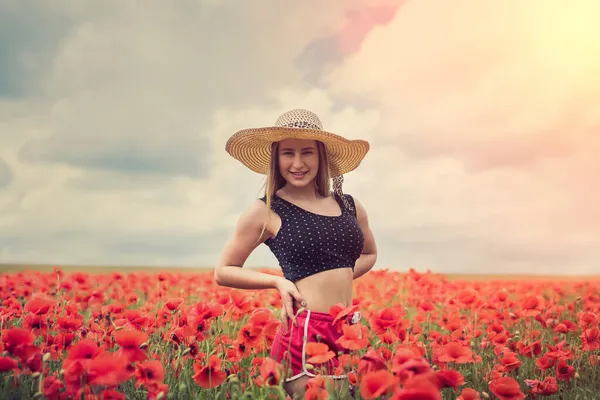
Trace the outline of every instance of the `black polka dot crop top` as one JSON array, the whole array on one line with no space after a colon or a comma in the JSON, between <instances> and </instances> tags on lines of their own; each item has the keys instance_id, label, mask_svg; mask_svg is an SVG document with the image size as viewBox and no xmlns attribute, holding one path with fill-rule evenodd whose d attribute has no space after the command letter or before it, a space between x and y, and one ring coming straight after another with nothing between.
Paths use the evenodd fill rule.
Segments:
<instances>
[{"instance_id":1,"label":"black polka dot crop top","mask_svg":"<svg viewBox=\"0 0 600 400\"><path fill-rule=\"evenodd\" d=\"M293 282L323 271L339 268L354 268L355 262L359 258L364 246L364 236L356 218L356 213L347 209L339 196L334 194L336 200L340 206L342 213L338 216L326 216L310 212L276 195L272 199L271 209L280 216L282 222L281 227L275 237L269 238L264 242L270 249L277 259L282 269L284 277ZM350 203L355 204L351 195L343 194ZM266 196L260 199L266 203Z\"/></svg>"}]
</instances>

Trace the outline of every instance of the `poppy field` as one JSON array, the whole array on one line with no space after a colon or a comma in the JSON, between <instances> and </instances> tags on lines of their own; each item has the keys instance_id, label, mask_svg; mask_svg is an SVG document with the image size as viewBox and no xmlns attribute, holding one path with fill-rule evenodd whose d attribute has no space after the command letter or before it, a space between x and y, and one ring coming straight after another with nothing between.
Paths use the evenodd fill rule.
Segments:
<instances>
[{"instance_id":1,"label":"poppy field","mask_svg":"<svg viewBox=\"0 0 600 400\"><path fill-rule=\"evenodd\" d=\"M68 272L56 267L50 271L13 272L0 274L0 399L34 398L39 399L286 399L282 383L288 373L283 365L267 357L279 324L280 298L276 290L248 291L219 287L214 283L212 272L184 273L174 270L100 273ZM339 342L349 352L335 355L324 343L310 342L306 345L307 368L316 375L308 384L304 399L493 399L512 400L537 398L558 399L597 399L600 376L600 280L516 279L459 280L428 272L411 271L404 273L375 269L354 282L355 299L352 307L334 306L330 311L342 336ZM319 374L320 368L336 357L340 360L336 372L349 375L341 387ZM358 324L348 325L345 317L357 310L363 316Z\"/></svg>"}]
</instances>

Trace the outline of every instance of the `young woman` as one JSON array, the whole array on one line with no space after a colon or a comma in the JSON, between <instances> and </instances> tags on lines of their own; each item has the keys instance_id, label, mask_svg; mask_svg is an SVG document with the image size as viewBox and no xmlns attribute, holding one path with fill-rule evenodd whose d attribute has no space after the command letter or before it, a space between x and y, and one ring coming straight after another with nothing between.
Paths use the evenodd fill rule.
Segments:
<instances>
[{"instance_id":1,"label":"young woman","mask_svg":"<svg viewBox=\"0 0 600 400\"><path fill-rule=\"evenodd\" d=\"M277 289L282 297L281 326L272 345L271 357L292 369L283 386L290 396L304 391L308 380L316 373L307 366L306 343L323 342L337 355L339 351L346 352L336 341L342 334L332 324L333 318L329 314L330 307L339 304L349 307L352 303L352 281L370 270L376 261L376 244L369 226L367 212L357 199L342 192L343 174L356 169L369 149L369 143L361 140L349 140L323 130L319 118L313 113L306 110L291 110L280 116L273 127L240 130L228 140L226 147L227 152L252 170L267 175L265 196L255 201L241 216L232 238L226 246L214 274L217 284L240 289ZM261 243L265 243L277 258L285 276L276 276L242 268L250 253ZM318 372L342 380L346 375L334 375L337 357ZM361 314L353 313L347 323L357 323ZM330 177L334 179L334 192L330 188Z\"/></svg>"}]
</instances>

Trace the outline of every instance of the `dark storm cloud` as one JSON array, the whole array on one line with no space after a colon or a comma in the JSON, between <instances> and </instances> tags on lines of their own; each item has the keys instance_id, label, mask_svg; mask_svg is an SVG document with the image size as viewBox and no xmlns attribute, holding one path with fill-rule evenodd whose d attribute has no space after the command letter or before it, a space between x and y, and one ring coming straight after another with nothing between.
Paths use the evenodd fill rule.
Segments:
<instances>
[{"instance_id":1,"label":"dark storm cloud","mask_svg":"<svg viewBox=\"0 0 600 400\"><path fill-rule=\"evenodd\" d=\"M122 173L135 175L150 173L164 175L185 175L196 178L206 177L209 171L207 163L205 138L185 136L174 137L172 142L159 146L150 144L141 137L130 137L127 144L123 138L118 141L103 141L100 135L95 146L77 137L73 131L67 131L48 140L40 141L36 140L29 142L21 149L20 156L25 160L66 163L92 170L117 171Z\"/></svg>"},{"instance_id":2,"label":"dark storm cloud","mask_svg":"<svg viewBox=\"0 0 600 400\"><path fill-rule=\"evenodd\" d=\"M59 45L61 40L68 32L71 26L71 22L67 16L48 7L44 2L23 0L17 1L6 0L0 3L0 98L23 98L38 93L40 81L49 73L53 55Z\"/></svg>"},{"instance_id":3,"label":"dark storm cloud","mask_svg":"<svg viewBox=\"0 0 600 400\"><path fill-rule=\"evenodd\" d=\"M223 230L215 230L209 233L199 234L178 234L154 232L149 232L133 234L121 234L116 231L108 236L105 232L95 232L88 230L63 230L55 232L41 233L30 232L26 240L21 235L12 235L8 232L0 232L0 252L18 255L18 259L12 258L16 262L45 263L50 262L63 263L67 260L72 259L73 247L85 253L77 258L79 263L98 265L108 264L115 265L138 265L151 264L152 257L170 257L176 264L178 259L199 259L216 251L220 251L227 238L228 233Z\"/></svg>"}]
</instances>

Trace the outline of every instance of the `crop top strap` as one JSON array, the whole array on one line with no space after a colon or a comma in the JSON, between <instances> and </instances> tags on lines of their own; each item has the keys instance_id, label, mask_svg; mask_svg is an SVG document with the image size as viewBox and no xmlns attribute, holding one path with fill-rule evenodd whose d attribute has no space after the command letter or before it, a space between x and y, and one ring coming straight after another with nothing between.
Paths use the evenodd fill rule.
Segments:
<instances>
[{"instance_id":1,"label":"crop top strap","mask_svg":"<svg viewBox=\"0 0 600 400\"><path fill-rule=\"evenodd\" d=\"M271 210L275 211L278 215L280 213L276 212L281 208L282 205L278 198L275 196L273 196L271 200ZM266 196L263 195L263 196L259 198L262 201L266 204L267 202Z\"/></svg>"},{"instance_id":2,"label":"crop top strap","mask_svg":"<svg viewBox=\"0 0 600 400\"><path fill-rule=\"evenodd\" d=\"M344 194L344 195L351 205L352 207L352 211L355 218L357 218L357 212L355 203L353 197L349 194Z\"/></svg>"},{"instance_id":3,"label":"crop top strap","mask_svg":"<svg viewBox=\"0 0 600 400\"><path fill-rule=\"evenodd\" d=\"M357 218L357 214L356 210L355 203L352 196L348 194L343 194L344 198L346 201L345 203L340 196L337 193L333 192L335 198L338 203L342 209L346 211L351 213L355 218ZM345 205L348 203L349 207Z\"/></svg>"}]
</instances>

